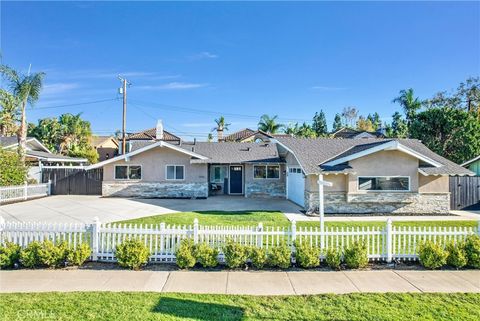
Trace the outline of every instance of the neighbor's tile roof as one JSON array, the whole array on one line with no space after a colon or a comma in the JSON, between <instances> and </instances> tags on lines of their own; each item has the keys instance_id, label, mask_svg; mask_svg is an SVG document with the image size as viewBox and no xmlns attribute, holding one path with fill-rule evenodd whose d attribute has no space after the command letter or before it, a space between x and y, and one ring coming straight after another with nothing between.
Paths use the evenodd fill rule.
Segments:
<instances>
[{"instance_id":1,"label":"neighbor's tile roof","mask_svg":"<svg viewBox=\"0 0 480 321\"><path fill-rule=\"evenodd\" d=\"M257 132L251 129L247 128L246 128L244 129L243 129L228 135L224 137L224 140L227 142L233 142L240 141L246 138L251 136Z\"/></svg>"},{"instance_id":2,"label":"neighbor's tile roof","mask_svg":"<svg viewBox=\"0 0 480 321\"><path fill-rule=\"evenodd\" d=\"M127 140L156 140L156 128L152 128L140 132L134 133L128 135ZM164 136L163 140L166 141L180 141L180 137L176 136L169 132L164 130Z\"/></svg>"},{"instance_id":3,"label":"neighbor's tile roof","mask_svg":"<svg viewBox=\"0 0 480 321\"><path fill-rule=\"evenodd\" d=\"M114 136L92 136L92 146L96 147L97 146L101 144L107 140L112 139L118 144L118 143Z\"/></svg>"},{"instance_id":4,"label":"neighbor's tile roof","mask_svg":"<svg viewBox=\"0 0 480 321\"><path fill-rule=\"evenodd\" d=\"M278 137L277 141L285 146L293 152L304 169L308 174L318 173L322 171L320 165L334 159L347 156L352 154L378 145L389 141L396 140L401 144L443 165L442 167L424 166L419 168L428 175L472 175L472 172L444 158L430 150L418 140L412 139L385 139L377 138L356 140L358 139L341 139L321 138L313 139L291 138L282 138Z\"/></svg>"}]
</instances>

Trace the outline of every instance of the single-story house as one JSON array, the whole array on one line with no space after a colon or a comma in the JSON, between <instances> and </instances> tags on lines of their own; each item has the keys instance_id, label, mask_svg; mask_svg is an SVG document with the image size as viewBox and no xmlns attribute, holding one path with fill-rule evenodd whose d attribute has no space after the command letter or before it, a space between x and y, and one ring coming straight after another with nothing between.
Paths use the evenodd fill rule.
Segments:
<instances>
[{"instance_id":1,"label":"single-story house","mask_svg":"<svg viewBox=\"0 0 480 321\"><path fill-rule=\"evenodd\" d=\"M33 179L40 183L41 180L42 168L46 166L84 165L88 165L88 159L71 157L53 153L37 139L33 137L27 137L26 142L26 148L25 157L26 163L29 167L28 178ZM2 149L16 151L18 147L18 140L17 136L0 136L0 146Z\"/></svg>"},{"instance_id":2,"label":"single-story house","mask_svg":"<svg viewBox=\"0 0 480 321\"><path fill-rule=\"evenodd\" d=\"M180 141L176 144L162 140L162 127L156 130L157 140L130 142L130 152L93 165L88 168L103 168L102 195L107 196L134 197L195 198L213 197L218 194L239 195L246 197L286 198L312 212L318 210L318 180L331 182L333 186L325 188L325 213L446 213L450 210L449 175L474 175L474 173L432 152L418 140L408 139L334 139L330 138L306 139L287 137L276 137L267 142L238 143L234 142L186 142Z\"/></svg>"},{"instance_id":3,"label":"single-story house","mask_svg":"<svg viewBox=\"0 0 480 321\"><path fill-rule=\"evenodd\" d=\"M462 164L460 165L476 173L477 176L480 176L480 155L470 160L465 162Z\"/></svg>"},{"instance_id":4,"label":"single-story house","mask_svg":"<svg viewBox=\"0 0 480 321\"><path fill-rule=\"evenodd\" d=\"M93 148L97 151L98 157L99 155L98 161L103 161L109 159L118 155L119 149L119 145L117 139L113 136L93 136L91 144Z\"/></svg>"}]
</instances>

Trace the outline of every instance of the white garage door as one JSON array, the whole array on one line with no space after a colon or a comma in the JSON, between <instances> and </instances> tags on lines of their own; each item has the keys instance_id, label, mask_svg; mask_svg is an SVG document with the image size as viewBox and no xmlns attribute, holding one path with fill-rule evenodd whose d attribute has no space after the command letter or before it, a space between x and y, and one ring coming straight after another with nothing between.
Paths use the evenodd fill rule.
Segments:
<instances>
[{"instance_id":1,"label":"white garage door","mask_svg":"<svg viewBox=\"0 0 480 321\"><path fill-rule=\"evenodd\" d=\"M304 176L300 167L288 167L287 182L288 189L288 193L287 198L300 206L304 206L304 191L305 187Z\"/></svg>"}]
</instances>

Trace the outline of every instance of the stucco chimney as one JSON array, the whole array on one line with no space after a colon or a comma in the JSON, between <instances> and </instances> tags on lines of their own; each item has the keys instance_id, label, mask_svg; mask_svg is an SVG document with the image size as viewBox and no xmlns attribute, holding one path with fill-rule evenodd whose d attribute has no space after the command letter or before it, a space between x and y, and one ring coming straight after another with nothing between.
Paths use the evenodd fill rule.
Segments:
<instances>
[{"instance_id":1,"label":"stucco chimney","mask_svg":"<svg viewBox=\"0 0 480 321\"><path fill-rule=\"evenodd\" d=\"M164 136L163 124L162 120L158 120L156 126L156 140L163 140Z\"/></svg>"}]
</instances>

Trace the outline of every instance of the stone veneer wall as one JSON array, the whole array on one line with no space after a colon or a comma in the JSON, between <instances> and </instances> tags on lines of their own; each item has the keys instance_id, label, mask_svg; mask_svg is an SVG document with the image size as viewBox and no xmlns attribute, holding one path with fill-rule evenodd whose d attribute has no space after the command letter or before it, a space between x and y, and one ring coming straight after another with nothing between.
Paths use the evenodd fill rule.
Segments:
<instances>
[{"instance_id":1,"label":"stone veneer wall","mask_svg":"<svg viewBox=\"0 0 480 321\"><path fill-rule=\"evenodd\" d=\"M102 196L127 197L160 198L204 198L208 197L208 183L151 183L129 182L111 182L105 183L102 183Z\"/></svg>"},{"instance_id":2,"label":"stone veneer wall","mask_svg":"<svg viewBox=\"0 0 480 321\"><path fill-rule=\"evenodd\" d=\"M285 198L286 196L285 186L285 182L280 180L271 180L265 179L263 180L253 180L245 182L245 196L255 198Z\"/></svg>"},{"instance_id":3,"label":"stone veneer wall","mask_svg":"<svg viewBox=\"0 0 480 321\"><path fill-rule=\"evenodd\" d=\"M349 194L341 192L325 192L325 213L339 214L344 213L358 214L365 213L401 213L438 214L448 214L450 210L450 193L376 193L354 194ZM311 192L305 191L305 209L310 213L318 213L318 192Z\"/></svg>"}]
</instances>

